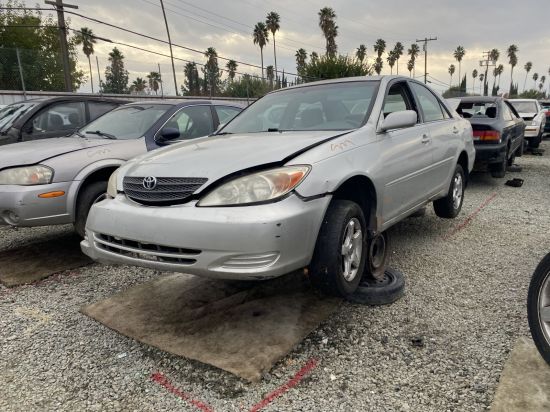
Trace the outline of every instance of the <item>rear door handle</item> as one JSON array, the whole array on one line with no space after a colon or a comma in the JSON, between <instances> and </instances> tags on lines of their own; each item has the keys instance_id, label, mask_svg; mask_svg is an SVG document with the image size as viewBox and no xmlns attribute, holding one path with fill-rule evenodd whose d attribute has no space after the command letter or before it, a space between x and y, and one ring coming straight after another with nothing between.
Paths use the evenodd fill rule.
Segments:
<instances>
[{"instance_id":1,"label":"rear door handle","mask_svg":"<svg viewBox=\"0 0 550 412\"><path fill-rule=\"evenodd\" d=\"M421 140L422 144L426 144L430 142L431 139L430 138L427 134L423 134Z\"/></svg>"}]
</instances>

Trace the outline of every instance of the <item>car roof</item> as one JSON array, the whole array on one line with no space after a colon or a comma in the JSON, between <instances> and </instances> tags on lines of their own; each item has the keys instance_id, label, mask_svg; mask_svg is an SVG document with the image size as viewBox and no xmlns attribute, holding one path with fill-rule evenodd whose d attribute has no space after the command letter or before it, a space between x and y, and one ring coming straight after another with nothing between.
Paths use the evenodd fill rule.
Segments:
<instances>
[{"instance_id":1,"label":"car roof","mask_svg":"<svg viewBox=\"0 0 550 412\"><path fill-rule=\"evenodd\" d=\"M206 100L186 100L182 99L180 100L174 99L169 100L162 100L158 101L154 100L147 100L130 102L125 106L140 105L163 105L183 107L195 105L213 105L232 106L242 108L241 105L231 102L225 102Z\"/></svg>"},{"instance_id":2,"label":"car roof","mask_svg":"<svg viewBox=\"0 0 550 412\"><path fill-rule=\"evenodd\" d=\"M510 101L525 102L538 102L537 99L524 99L526 98L520 99L516 98L514 99L509 99Z\"/></svg>"},{"instance_id":3,"label":"car roof","mask_svg":"<svg viewBox=\"0 0 550 412\"><path fill-rule=\"evenodd\" d=\"M502 100L504 100L502 97L498 96L464 96L466 97L461 97L461 102L484 102L482 103L489 102L494 102Z\"/></svg>"}]
</instances>

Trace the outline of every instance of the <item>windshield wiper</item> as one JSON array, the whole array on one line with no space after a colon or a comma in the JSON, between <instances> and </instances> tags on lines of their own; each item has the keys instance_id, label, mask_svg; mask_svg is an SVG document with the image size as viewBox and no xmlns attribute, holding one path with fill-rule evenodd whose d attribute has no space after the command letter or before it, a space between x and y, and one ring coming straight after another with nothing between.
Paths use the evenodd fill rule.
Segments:
<instances>
[{"instance_id":1,"label":"windshield wiper","mask_svg":"<svg viewBox=\"0 0 550 412\"><path fill-rule=\"evenodd\" d=\"M269 128L268 127L267 132L278 132L281 131L277 128Z\"/></svg>"},{"instance_id":2,"label":"windshield wiper","mask_svg":"<svg viewBox=\"0 0 550 412\"><path fill-rule=\"evenodd\" d=\"M213 135L217 136L220 136L234 134L231 132L221 132L220 133L216 133Z\"/></svg>"},{"instance_id":3,"label":"windshield wiper","mask_svg":"<svg viewBox=\"0 0 550 412\"><path fill-rule=\"evenodd\" d=\"M107 138L108 139L114 140L118 139L114 135L97 130L95 131L87 131L84 133L89 134L98 135L98 136Z\"/></svg>"}]
</instances>

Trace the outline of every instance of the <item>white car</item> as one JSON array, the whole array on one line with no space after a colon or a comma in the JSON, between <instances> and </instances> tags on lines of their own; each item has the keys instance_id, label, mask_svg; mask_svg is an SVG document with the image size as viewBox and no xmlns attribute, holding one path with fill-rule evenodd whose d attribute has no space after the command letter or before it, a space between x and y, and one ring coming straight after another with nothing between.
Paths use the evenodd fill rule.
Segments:
<instances>
[{"instance_id":1,"label":"white car","mask_svg":"<svg viewBox=\"0 0 550 412\"><path fill-rule=\"evenodd\" d=\"M517 111L521 118L523 118L526 124L524 138L529 142L529 147L538 148L542 140L546 119L545 111L538 101L535 99L509 99L509 101Z\"/></svg>"}]
</instances>

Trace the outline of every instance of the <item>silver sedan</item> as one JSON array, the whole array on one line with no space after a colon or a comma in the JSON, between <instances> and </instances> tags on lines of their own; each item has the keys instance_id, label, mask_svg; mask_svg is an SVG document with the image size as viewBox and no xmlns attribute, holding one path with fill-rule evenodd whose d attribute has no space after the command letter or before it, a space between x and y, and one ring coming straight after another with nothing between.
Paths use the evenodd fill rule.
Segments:
<instances>
[{"instance_id":1,"label":"silver sedan","mask_svg":"<svg viewBox=\"0 0 550 412\"><path fill-rule=\"evenodd\" d=\"M182 143L149 154L126 164L111 176L108 187L108 199L94 205L89 216L82 248L87 255L102 262L131 264L160 270L182 272L203 276L231 279L263 279L275 277L306 266L313 283L327 293L346 296L354 292L362 276L379 277L383 275L387 255L385 230L432 201L439 217L454 218L460 213L466 183L475 158L471 126L428 87L412 79L393 76L342 79L306 84L270 93L246 109L214 136L195 142Z\"/></svg>"}]
</instances>

